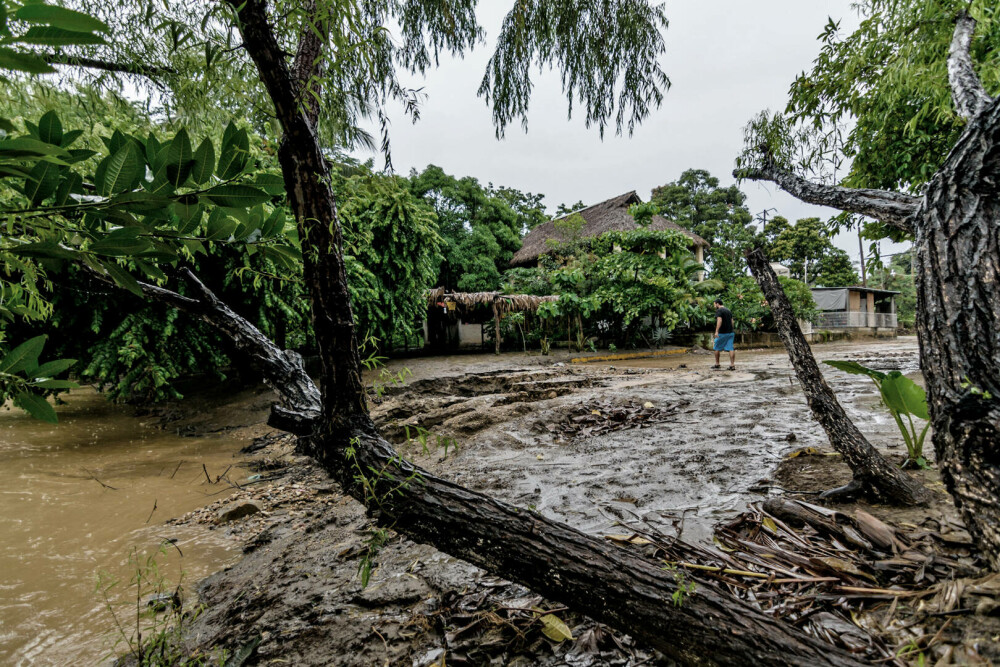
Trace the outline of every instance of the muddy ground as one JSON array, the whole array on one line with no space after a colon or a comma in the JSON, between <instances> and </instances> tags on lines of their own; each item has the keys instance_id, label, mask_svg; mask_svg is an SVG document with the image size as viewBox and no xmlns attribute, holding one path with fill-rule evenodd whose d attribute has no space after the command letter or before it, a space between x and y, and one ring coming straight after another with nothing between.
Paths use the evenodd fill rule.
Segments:
<instances>
[{"instance_id":1,"label":"muddy ground","mask_svg":"<svg viewBox=\"0 0 1000 667\"><path fill-rule=\"evenodd\" d=\"M710 370L712 356L702 351L610 364L570 364L566 358L516 355L427 358L391 362L387 370L407 376L401 385L378 377L372 415L403 454L435 474L562 521L599 537L622 532L619 521L639 518L668 534L710 543L713 525L769 494L820 490L849 480L848 468L831 451L821 428L812 421L786 355L780 350L739 352L736 372ZM241 541L246 555L238 564L203 581L197 592L206 608L189 628L189 648L196 651L257 645L249 664L346 665L401 664L420 666L452 664L666 664L663 658L621 635L423 544L375 532L357 503L340 495L320 469L294 452L290 438L264 428L268 394L257 389L214 402L198 401L198 416L187 416L184 406L165 410L165 426L193 433L222 429L248 440L249 467L235 496L177 520L205 522ZM892 458L903 459L901 439L869 379L828 370L827 378L862 431ZM853 359L880 369L895 368L919 378L915 338L857 344L828 344L815 347L818 359ZM939 492L933 507L906 511L866 508L884 519L919 523L930 517L953 526L957 520L947 498ZM546 610L567 624L574 640L558 641L544 635L540 618ZM235 521L220 522L220 513L251 500L260 511ZM363 588L359 571L371 563L371 581ZM932 472L925 479L932 489L942 488ZM382 536L386 543L374 552L368 545ZM809 454L785 458L806 447Z\"/></svg>"}]
</instances>

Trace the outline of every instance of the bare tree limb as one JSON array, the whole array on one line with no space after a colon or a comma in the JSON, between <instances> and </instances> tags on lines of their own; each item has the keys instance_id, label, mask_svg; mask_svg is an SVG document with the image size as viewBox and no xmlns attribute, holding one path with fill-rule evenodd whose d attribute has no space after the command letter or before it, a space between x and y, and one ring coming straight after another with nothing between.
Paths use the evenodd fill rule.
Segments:
<instances>
[{"instance_id":1,"label":"bare tree limb","mask_svg":"<svg viewBox=\"0 0 1000 667\"><path fill-rule=\"evenodd\" d=\"M50 64L66 65L142 76L152 79L157 79L165 75L176 74L176 70L171 67L147 65L140 63L123 63L58 53L41 53L35 55Z\"/></svg>"},{"instance_id":2,"label":"bare tree limb","mask_svg":"<svg viewBox=\"0 0 1000 667\"><path fill-rule=\"evenodd\" d=\"M959 115L968 120L977 117L993 100L986 92L974 68L970 51L970 47L976 24L973 18L963 11L957 19L947 63L949 81L956 110Z\"/></svg>"},{"instance_id":3,"label":"bare tree limb","mask_svg":"<svg viewBox=\"0 0 1000 667\"><path fill-rule=\"evenodd\" d=\"M918 209L920 198L901 193L872 189L858 189L818 184L788 172L774 168L735 170L734 177L758 181L771 181L793 196L808 203L832 207L841 210L871 217L908 234L914 234L914 228L910 218Z\"/></svg>"},{"instance_id":4,"label":"bare tree limb","mask_svg":"<svg viewBox=\"0 0 1000 667\"><path fill-rule=\"evenodd\" d=\"M319 96L322 90L320 80L325 68L325 57L323 49L328 33L328 21L319 19L316 0L305 0L301 9L304 15L302 30L295 59L292 65L292 74L298 84L300 101L311 124L316 127L319 115Z\"/></svg>"}]
</instances>

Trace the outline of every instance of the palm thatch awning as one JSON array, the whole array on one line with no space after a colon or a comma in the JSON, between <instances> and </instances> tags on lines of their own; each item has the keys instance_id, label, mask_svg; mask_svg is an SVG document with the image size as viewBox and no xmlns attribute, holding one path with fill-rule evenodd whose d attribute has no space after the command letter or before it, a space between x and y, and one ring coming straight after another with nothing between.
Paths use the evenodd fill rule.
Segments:
<instances>
[{"instance_id":1,"label":"palm thatch awning","mask_svg":"<svg viewBox=\"0 0 1000 667\"><path fill-rule=\"evenodd\" d=\"M580 235L585 238L593 238L612 231L629 231L641 228L627 211L630 205L642 202L634 190L630 192L575 212L584 219L585 223ZM530 231L525 237L521 248L513 257L510 266L530 266L536 264L540 256L550 251L547 240L551 239L567 241L553 223L569 216L563 216L544 223ZM659 215L654 215L647 229L679 231L690 239L693 247L709 248L710 244L700 236Z\"/></svg>"},{"instance_id":2,"label":"palm thatch awning","mask_svg":"<svg viewBox=\"0 0 1000 667\"><path fill-rule=\"evenodd\" d=\"M557 301L559 297L555 295L541 296L518 294L514 295L497 292L475 292L471 293L457 292L446 292L444 288L437 288L428 292L428 305L432 306L438 303L455 303L464 310L472 309L480 306L495 307L498 314L504 314L512 312L535 312L541 303Z\"/></svg>"}]
</instances>

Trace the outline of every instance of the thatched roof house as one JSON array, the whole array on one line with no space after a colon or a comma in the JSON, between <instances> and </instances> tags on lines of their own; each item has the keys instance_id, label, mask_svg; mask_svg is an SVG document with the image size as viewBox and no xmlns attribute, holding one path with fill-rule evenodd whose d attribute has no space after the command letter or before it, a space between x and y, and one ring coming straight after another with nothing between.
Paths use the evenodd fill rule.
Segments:
<instances>
[{"instance_id":1,"label":"thatched roof house","mask_svg":"<svg viewBox=\"0 0 1000 667\"><path fill-rule=\"evenodd\" d=\"M619 196L574 212L584 218L585 224L581 232L582 237L587 238L597 237L610 231L628 231L640 228L628 211L630 205L642 202L634 190ZM525 236L521 249L515 254L510 262L511 266L532 266L537 264L539 256L550 251L547 239L566 240L554 224L557 219L546 222L533 229ZM660 215L654 215L648 228L655 230L670 230L679 231L691 239L692 248L698 261L702 261L703 251L711 245L704 239Z\"/></svg>"}]
</instances>

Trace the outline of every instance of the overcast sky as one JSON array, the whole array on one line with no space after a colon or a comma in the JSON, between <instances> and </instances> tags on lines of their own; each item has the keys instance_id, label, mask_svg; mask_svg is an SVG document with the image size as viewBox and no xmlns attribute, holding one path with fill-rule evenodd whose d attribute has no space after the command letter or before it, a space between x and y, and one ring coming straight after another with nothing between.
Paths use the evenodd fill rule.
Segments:
<instances>
[{"instance_id":1,"label":"overcast sky","mask_svg":"<svg viewBox=\"0 0 1000 667\"><path fill-rule=\"evenodd\" d=\"M418 124L412 125L401 112L394 115L390 134L395 171L404 174L434 163L457 177L471 175L482 181L543 194L550 213L559 203L595 203L634 189L646 201L652 188L677 179L686 168L707 169L725 185L731 184L734 159L742 148L742 130L749 119L763 109L782 109L791 83L797 74L810 66L821 46L816 39L830 17L842 20L842 30L852 30L858 21L847 0L691 0L668 2L667 52L661 60L672 83L663 103L630 137L607 134L602 142L596 128L586 129L582 117L567 118L567 104L556 72L536 73L526 134L517 124L509 128L505 140L495 138L490 109L476 93L509 0L482 0L479 14L486 33L486 44L464 59L446 59L424 79L408 82L415 87L423 86L427 95ZM811 216L830 217L832 210L804 204L770 186L746 182L742 186L753 214L772 208L791 220ZM842 234L835 242L857 260L859 253L856 233ZM882 253L895 252L907 246L885 244Z\"/></svg>"}]
</instances>

